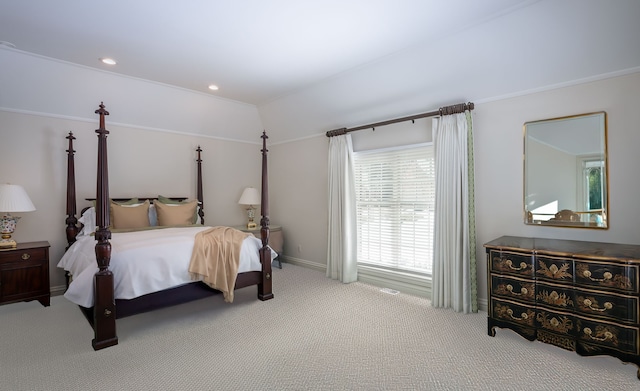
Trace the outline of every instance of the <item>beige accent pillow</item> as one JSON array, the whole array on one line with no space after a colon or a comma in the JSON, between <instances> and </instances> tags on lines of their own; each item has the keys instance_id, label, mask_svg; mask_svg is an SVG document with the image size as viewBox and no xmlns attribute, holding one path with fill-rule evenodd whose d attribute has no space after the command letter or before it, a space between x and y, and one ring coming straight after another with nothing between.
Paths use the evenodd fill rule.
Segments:
<instances>
[{"instance_id":1,"label":"beige accent pillow","mask_svg":"<svg viewBox=\"0 0 640 391\"><path fill-rule=\"evenodd\" d=\"M177 204L167 204L157 201L154 202L157 214L158 222L158 226L177 226L192 225L194 222L194 217L198 203L195 199L194 201Z\"/></svg>"},{"instance_id":2,"label":"beige accent pillow","mask_svg":"<svg viewBox=\"0 0 640 391\"><path fill-rule=\"evenodd\" d=\"M111 214L111 226L115 229L127 229L148 227L150 226L148 214L150 204L147 199L144 203L136 205L120 205L114 202L111 202L110 210Z\"/></svg>"}]
</instances>

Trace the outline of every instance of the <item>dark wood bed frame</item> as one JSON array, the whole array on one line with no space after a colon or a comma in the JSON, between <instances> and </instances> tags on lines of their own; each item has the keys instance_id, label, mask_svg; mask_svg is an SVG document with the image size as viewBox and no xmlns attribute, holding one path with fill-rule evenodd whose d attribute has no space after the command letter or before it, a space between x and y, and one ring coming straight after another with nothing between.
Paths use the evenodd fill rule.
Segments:
<instances>
[{"instance_id":1,"label":"dark wood bed frame","mask_svg":"<svg viewBox=\"0 0 640 391\"><path fill-rule=\"evenodd\" d=\"M95 113L99 115L98 150L96 209L96 230L95 237L97 242L95 247L96 259L99 269L94 278L94 306L90 308L81 307L94 330L93 349L98 350L118 344L118 338L116 334L116 319L190 301L221 293L200 282L195 282L181 286L145 295L134 299L124 300L114 298L114 284L113 275L109 268L111 254L110 212L110 202L108 180L107 147L107 136L109 132L105 127L105 116L109 115L102 101ZM263 270L241 273L237 276L235 288L238 289L257 284L259 300L273 299L271 253L269 246L269 212L267 161L266 132L262 133L262 149L261 234L262 248L258 251ZM76 202L73 133L68 134L67 167L66 234L69 247L74 243L81 227L76 216ZM199 206L198 213L204 225L202 181L201 148L197 147L197 195Z\"/></svg>"}]
</instances>

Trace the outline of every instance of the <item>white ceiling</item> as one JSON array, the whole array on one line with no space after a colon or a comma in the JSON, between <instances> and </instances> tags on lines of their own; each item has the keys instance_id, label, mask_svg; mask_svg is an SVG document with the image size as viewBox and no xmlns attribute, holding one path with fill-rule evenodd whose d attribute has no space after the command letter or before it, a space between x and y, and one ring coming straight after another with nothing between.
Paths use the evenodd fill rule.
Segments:
<instances>
[{"instance_id":1,"label":"white ceiling","mask_svg":"<svg viewBox=\"0 0 640 391\"><path fill-rule=\"evenodd\" d=\"M319 82L407 51L414 47L437 42L462 31L478 26L537 2L530 0L306 0L182 0L113 0L106 2L84 0L4 0L0 5L0 41L10 42L19 50L126 75L213 94L228 99L259 105L304 89ZM113 57L119 64L110 67L99 62L100 57ZM206 88L211 83L221 88L213 93Z\"/></svg>"}]
</instances>

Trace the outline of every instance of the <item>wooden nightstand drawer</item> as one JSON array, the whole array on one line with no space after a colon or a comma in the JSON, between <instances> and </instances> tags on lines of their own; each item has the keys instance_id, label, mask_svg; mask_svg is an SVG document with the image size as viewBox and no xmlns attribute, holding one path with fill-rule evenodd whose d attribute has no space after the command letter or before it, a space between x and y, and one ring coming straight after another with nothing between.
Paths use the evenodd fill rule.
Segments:
<instances>
[{"instance_id":1,"label":"wooden nightstand drawer","mask_svg":"<svg viewBox=\"0 0 640 391\"><path fill-rule=\"evenodd\" d=\"M38 300L43 306L49 306L50 302L49 259L49 242L32 242L30 243L19 243L17 248L0 250L0 304L12 303L22 301Z\"/></svg>"},{"instance_id":2,"label":"wooden nightstand drawer","mask_svg":"<svg viewBox=\"0 0 640 391\"><path fill-rule=\"evenodd\" d=\"M3 250L0 254L0 263L19 262L34 260L40 261L47 258L47 249L43 248L20 249L10 250L12 251Z\"/></svg>"}]
</instances>

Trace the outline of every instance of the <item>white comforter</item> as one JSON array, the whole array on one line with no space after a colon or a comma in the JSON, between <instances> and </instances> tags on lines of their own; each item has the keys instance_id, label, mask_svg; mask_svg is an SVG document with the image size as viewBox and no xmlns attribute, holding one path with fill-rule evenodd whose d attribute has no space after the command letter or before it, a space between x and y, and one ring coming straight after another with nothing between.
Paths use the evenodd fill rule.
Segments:
<instances>
[{"instance_id":1,"label":"white comforter","mask_svg":"<svg viewBox=\"0 0 640 391\"><path fill-rule=\"evenodd\" d=\"M188 270L196 233L211 228L206 226L192 227L166 228L123 233L113 233L110 241L112 248L109 270L114 273L115 299L130 299L150 293L182 285L193 281ZM69 300L83 307L92 307L94 302L94 275L98 270L95 254L95 236L81 236L66 252L57 266L69 272L73 279L64 295ZM258 252L262 245L259 239L250 234L242 244L238 273L262 270ZM277 254L271 251L272 261Z\"/></svg>"}]
</instances>

